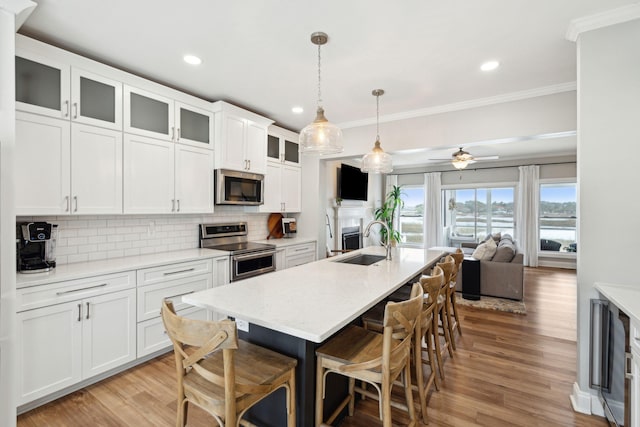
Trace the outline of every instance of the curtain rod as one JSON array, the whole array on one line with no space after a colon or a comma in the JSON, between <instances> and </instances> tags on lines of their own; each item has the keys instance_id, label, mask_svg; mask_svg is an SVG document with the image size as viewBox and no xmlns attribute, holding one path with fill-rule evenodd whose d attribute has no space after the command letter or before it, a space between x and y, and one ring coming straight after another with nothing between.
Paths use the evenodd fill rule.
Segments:
<instances>
[{"instance_id":1,"label":"curtain rod","mask_svg":"<svg viewBox=\"0 0 640 427\"><path fill-rule=\"evenodd\" d=\"M472 171L492 169L511 168L517 168L520 166L531 166L529 165L515 165L513 166L501 166L478 168L466 168L462 170L439 170L416 172L394 173L393 172L387 175L411 175L427 173L434 172L459 172L461 173L465 171ZM576 160L573 162L556 162L536 164L531 164L534 165L541 166L552 165L577 164Z\"/></svg>"}]
</instances>

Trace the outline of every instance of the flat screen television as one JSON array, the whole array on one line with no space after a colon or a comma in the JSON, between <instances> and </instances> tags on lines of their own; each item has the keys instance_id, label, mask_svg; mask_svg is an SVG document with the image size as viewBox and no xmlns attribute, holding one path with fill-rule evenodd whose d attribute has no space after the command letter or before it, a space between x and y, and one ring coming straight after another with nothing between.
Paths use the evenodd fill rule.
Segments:
<instances>
[{"instance_id":1,"label":"flat screen television","mask_svg":"<svg viewBox=\"0 0 640 427\"><path fill-rule=\"evenodd\" d=\"M337 178L338 186L337 192L339 197L345 200L354 200L367 201L368 185L368 174L363 172L358 168L345 164L341 164L341 167L337 170L338 174Z\"/></svg>"}]
</instances>

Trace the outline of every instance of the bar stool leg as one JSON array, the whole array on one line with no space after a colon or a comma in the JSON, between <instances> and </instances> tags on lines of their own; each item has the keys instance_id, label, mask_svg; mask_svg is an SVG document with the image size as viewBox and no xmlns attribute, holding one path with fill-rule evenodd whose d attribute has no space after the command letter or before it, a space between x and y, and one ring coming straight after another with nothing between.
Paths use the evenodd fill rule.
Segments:
<instances>
[{"instance_id":1,"label":"bar stool leg","mask_svg":"<svg viewBox=\"0 0 640 427\"><path fill-rule=\"evenodd\" d=\"M320 359L317 363L316 374L316 404L315 423L316 427L322 426L323 422L323 415L324 383L323 379L324 369Z\"/></svg>"}]
</instances>

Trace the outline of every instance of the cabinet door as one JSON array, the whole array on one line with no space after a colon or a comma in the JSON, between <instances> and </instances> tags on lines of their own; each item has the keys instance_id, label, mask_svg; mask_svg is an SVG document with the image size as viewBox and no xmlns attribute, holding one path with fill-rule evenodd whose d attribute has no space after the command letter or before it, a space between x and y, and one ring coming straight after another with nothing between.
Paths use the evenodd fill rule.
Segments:
<instances>
[{"instance_id":1,"label":"cabinet door","mask_svg":"<svg viewBox=\"0 0 640 427\"><path fill-rule=\"evenodd\" d=\"M17 326L18 348L16 353L18 398L17 404L21 405L69 386L81 380L81 368L82 306L80 301L76 301L17 313Z\"/></svg>"},{"instance_id":2,"label":"cabinet door","mask_svg":"<svg viewBox=\"0 0 640 427\"><path fill-rule=\"evenodd\" d=\"M214 181L213 177L214 165L214 152L207 149L193 147L175 144L175 188L176 212L183 213L212 213L214 209Z\"/></svg>"},{"instance_id":3,"label":"cabinet door","mask_svg":"<svg viewBox=\"0 0 640 427\"><path fill-rule=\"evenodd\" d=\"M174 117L174 109L173 100L142 90L124 85L124 131L130 133L166 140L172 140L175 138Z\"/></svg>"},{"instance_id":4,"label":"cabinet door","mask_svg":"<svg viewBox=\"0 0 640 427\"><path fill-rule=\"evenodd\" d=\"M199 108L176 102L175 109L176 142L192 145L199 147L213 149L212 139L213 113Z\"/></svg>"},{"instance_id":5,"label":"cabinet door","mask_svg":"<svg viewBox=\"0 0 640 427\"><path fill-rule=\"evenodd\" d=\"M283 147L284 163L294 165L300 166L299 149L299 144L300 143L285 139L282 139Z\"/></svg>"},{"instance_id":6,"label":"cabinet door","mask_svg":"<svg viewBox=\"0 0 640 427\"><path fill-rule=\"evenodd\" d=\"M636 427L640 427L640 353L632 349L631 384L631 405L630 409L631 413L631 426Z\"/></svg>"},{"instance_id":7,"label":"cabinet door","mask_svg":"<svg viewBox=\"0 0 640 427\"><path fill-rule=\"evenodd\" d=\"M136 356L136 313L135 309L136 293L135 289L128 290L99 296L83 301L82 356L82 365L83 379L85 379L134 360Z\"/></svg>"},{"instance_id":8,"label":"cabinet door","mask_svg":"<svg viewBox=\"0 0 640 427\"><path fill-rule=\"evenodd\" d=\"M250 172L265 174L266 172L267 144L267 132L265 128L251 121L247 121L246 158L248 162Z\"/></svg>"},{"instance_id":9,"label":"cabinet door","mask_svg":"<svg viewBox=\"0 0 640 427\"><path fill-rule=\"evenodd\" d=\"M230 283L230 266L229 257L225 256L220 258L214 258L213 260L214 264L213 269L213 283L212 287L222 286ZM221 320L227 317L225 315L209 310L209 320L215 320L213 321Z\"/></svg>"},{"instance_id":10,"label":"cabinet door","mask_svg":"<svg viewBox=\"0 0 640 427\"><path fill-rule=\"evenodd\" d=\"M283 270L286 268L285 261L285 252L284 248L276 250L275 260L276 266L275 264L276 270L276 271Z\"/></svg>"},{"instance_id":11,"label":"cabinet door","mask_svg":"<svg viewBox=\"0 0 640 427\"><path fill-rule=\"evenodd\" d=\"M301 212L301 169L295 166L283 165L282 168L282 200L284 204L284 211L289 212Z\"/></svg>"},{"instance_id":12,"label":"cabinet door","mask_svg":"<svg viewBox=\"0 0 640 427\"><path fill-rule=\"evenodd\" d=\"M236 170L247 170L247 164L245 154L245 142L246 120L232 115L225 114L222 119L223 135L222 137L221 152L217 154L221 157L221 167Z\"/></svg>"},{"instance_id":13,"label":"cabinet door","mask_svg":"<svg viewBox=\"0 0 640 427\"><path fill-rule=\"evenodd\" d=\"M51 215L68 214L70 210L70 125L68 121L19 112L16 112L15 187L16 215Z\"/></svg>"},{"instance_id":14,"label":"cabinet door","mask_svg":"<svg viewBox=\"0 0 640 427\"><path fill-rule=\"evenodd\" d=\"M282 161L280 146L280 137L272 135L267 135L267 160L279 162L283 162Z\"/></svg>"},{"instance_id":15,"label":"cabinet door","mask_svg":"<svg viewBox=\"0 0 640 427\"><path fill-rule=\"evenodd\" d=\"M175 211L174 184L174 143L134 135L124 134L124 213L170 213Z\"/></svg>"},{"instance_id":16,"label":"cabinet door","mask_svg":"<svg viewBox=\"0 0 640 427\"><path fill-rule=\"evenodd\" d=\"M122 130L122 83L76 68L73 68L71 72L71 119L77 122L117 130Z\"/></svg>"},{"instance_id":17,"label":"cabinet door","mask_svg":"<svg viewBox=\"0 0 640 427\"><path fill-rule=\"evenodd\" d=\"M282 178L281 165L270 161L267 164L267 169L264 180L264 204L259 207L259 212L279 212L283 210L282 199Z\"/></svg>"},{"instance_id":18,"label":"cabinet door","mask_svg":"<svg viewBox=\"0 0 640 427\"><path fill-rule=\"evenodd\" d=\"M71 183L72 213L77 214L115 214L122 213L122 132L113 130L73 123L71 141Z\"/></svg>"},{"instance_id":19,"label":"cabinet door","mask_svg":"<svg viewBox=\"0 0 640 427\"><path fill-rule=\"evenodd\" d=\"M70 79L69 72L70 66L26 52L19 52L15 59L16 109L57 118L69 118L70 112L69 83Z\"/></svg>"}]
</instances>

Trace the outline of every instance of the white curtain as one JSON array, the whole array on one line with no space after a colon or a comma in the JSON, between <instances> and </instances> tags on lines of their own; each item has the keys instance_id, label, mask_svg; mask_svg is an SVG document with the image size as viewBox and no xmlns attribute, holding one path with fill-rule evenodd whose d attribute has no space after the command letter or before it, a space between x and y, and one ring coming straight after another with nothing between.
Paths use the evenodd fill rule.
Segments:
<instances>
[{"instance_id":1,"label":"white curtain","mask_svg":"<svg viewBox=\"0 0 640 427\"><path fill-rule=\"evenodd\" d=\"M538 253L539 239L538 235L539 199L539 166L535 165L519 166L519 187L515 231L517 244L524 254L524 266L538 267Z\"/></svg>"},{"instance_id":2,"label":"white curtain","mask_svg":"<svg viewBox=\"0 0 640 427\"><path fill-rule=\"evenodd\" d=\"M425 248L443 245L442 211L441 180L441 172L424 173L425 208L423 212L425 228Z\"/></svg>"}]
</instances>

